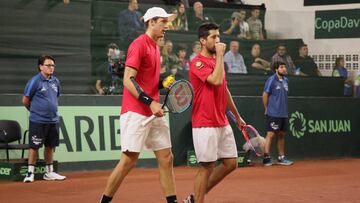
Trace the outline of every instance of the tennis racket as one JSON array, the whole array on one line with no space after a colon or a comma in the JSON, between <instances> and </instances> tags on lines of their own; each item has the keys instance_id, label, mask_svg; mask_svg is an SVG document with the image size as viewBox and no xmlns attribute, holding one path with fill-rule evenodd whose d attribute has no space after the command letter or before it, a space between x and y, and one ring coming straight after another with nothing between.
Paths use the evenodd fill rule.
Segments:
<instances>
[{"instance_id":1,"label":"tennis racket","mask_svg":"<svg viewBox=\"0 0 360 203\"><path fill-rule=\"evenodd\" d=\"M191 106L194 95L193 89L191 84L188 81L184 80L179 80L175 82L169 87L169 88L165 96L165 99L162 108L166 106L169 112L174 113L181 113L185 111ZM153 114L152 116L142 122L143 127L144 126L146 125L154 119L157 117Z\"/></svg>"},{"instance_id":2,"label":"tennis racket","mask_svg":"<svg viewBox=\"0 0 360 203\"><path fill-rule=\"evenodd\" d=\"M262 156L264 153L265 140L252 125L245 125L243 126L238 126L238 127L242 133L244 138L245 138L246 143L244 144L243 148L245 151L252 150L256 155L257 156ZM227 114L230 119L236 124L236 119L233 113L229 111L228 110Z\"/></svg>"}]
</instances>

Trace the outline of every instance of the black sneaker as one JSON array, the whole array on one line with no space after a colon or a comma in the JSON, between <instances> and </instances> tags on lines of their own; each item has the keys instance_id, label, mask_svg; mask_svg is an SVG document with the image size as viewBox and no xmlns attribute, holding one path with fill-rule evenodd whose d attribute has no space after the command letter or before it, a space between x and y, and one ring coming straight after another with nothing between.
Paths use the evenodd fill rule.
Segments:
<instances>
[{"instance_id":1,"label":"black sneaker","mask_svg":"<svg viewBox=\"0 0 360 203\"><path fill-rule=\"evenodd\" d=\"M247 159L247 166L254 166L253 161L252 163L251 159Z\"/></svg>"},{"instance_id":2,"label":"black sneaker","mask_svg":"<svg viewBox=\"0 0 360 203\"><path fill-rule=\"evenodd\" d=\"M293 161L291 161L285 158L285 156L280 157L278 158L278 162L277 163L281 165L288 166L292 165L293 163Z\"/></svg>"},{"instance_id":3,"label":"black sneaker","mask_svg":"<svg viewBox=\"0 0 360 203\"><path fill-rule=\"evenodd\" d=\"M264 158L263 161L263 165L265 166L269 166L273 165L273 163L270 156L268 156Z\"/></svg>"},{"instance_id":4,"label":"black sneaker","mask_svg":"<svg viewBox=\"0 0 360 203\"><path fill-rule=\"evenodd\" d=\"M195 201L194 194L190 194L187 198L183 200L183 203L195 203Z\"/></svg>"}]
</instances>

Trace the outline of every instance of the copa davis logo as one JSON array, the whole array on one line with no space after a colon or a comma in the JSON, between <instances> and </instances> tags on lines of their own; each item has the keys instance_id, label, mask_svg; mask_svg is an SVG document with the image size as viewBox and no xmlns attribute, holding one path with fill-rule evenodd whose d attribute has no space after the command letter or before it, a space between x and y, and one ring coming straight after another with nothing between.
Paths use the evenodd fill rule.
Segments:
<instances>
[{"instance_id":1,"label":"copa davis logo","mask_svg":"<svg viewBox=\"0 0 360 203\"><path fill-rule=\"evenodd\" d=\"M307 134L311 134L315 133L319 134L332 133L342 133L351 132L351 121L349 120L329 120L331 119L323 120L318 120L306 119L303 113L298 111L296 111L291 114L289 121L289 127L291 132L294 137L300 138L306 135Z\"/></svg>"}]
</instances>

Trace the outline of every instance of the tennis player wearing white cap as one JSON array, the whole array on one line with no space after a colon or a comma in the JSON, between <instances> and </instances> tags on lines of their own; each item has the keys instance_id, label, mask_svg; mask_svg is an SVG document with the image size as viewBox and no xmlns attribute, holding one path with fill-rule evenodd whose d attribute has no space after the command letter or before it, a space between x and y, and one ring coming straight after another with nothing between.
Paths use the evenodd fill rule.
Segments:
<instances>
[{"instance_id":1,"label":"tennis player wearing white cap","mask_svg":"<svg viewBox=\"0 0 360 203\"><path fill-rule=\"evenodd\" d=\"M159 91L160 67L160 50L156 43L159 38L163 38L166 30L168 29L167 24L176 17L172 14L168 14L164 9L157 7L153 7L147 10L143 17L146 27L146 32L138 37L130 44L125 65L124 82L124 89L120 119L121 145L122 154L120 160L108 179L106 187L100 202L105 203L110 202L119 187L126 176L136 164L140 153L143 147L154 151L158 163L160 180L161 187L166 197L167 203L177 203L174 175L173 172L173 155L171 151L171 144L170 133L168 125L163 117L164 113L161 107ZM156 119L148 125L142 127L141 123L151 115L154 115L161 118ZM137 90L130 78L134 78L142 90ZM136 202L135 200L129 202Z\"/></svg>"}]
</instances>

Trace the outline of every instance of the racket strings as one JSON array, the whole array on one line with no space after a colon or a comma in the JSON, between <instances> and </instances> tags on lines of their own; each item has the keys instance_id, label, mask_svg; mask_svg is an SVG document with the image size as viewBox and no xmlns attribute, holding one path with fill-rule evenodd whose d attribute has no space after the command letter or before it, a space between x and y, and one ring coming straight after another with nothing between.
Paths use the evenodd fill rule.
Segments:
<instances>
[{"instance_id":1,"label":"racket strings","mask_svg":"<svg viewBox=\"0 0 360 203\"><path fill-rule=\"evenodd\" d=\"M184 81L185 82L179 82L172 86L169 92L166 104L169 109L169 111L176 113L180 113L186 110L191 104L193 97L193 93L191 85Z\"/></svg>"}]
</instances>

